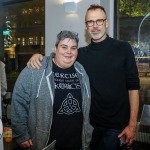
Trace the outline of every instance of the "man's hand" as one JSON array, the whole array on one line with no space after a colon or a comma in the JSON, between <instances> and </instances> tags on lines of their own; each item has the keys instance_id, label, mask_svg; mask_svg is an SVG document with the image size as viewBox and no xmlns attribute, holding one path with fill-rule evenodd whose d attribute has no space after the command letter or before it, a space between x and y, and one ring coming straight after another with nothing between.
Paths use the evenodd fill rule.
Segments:
<instances>
[{"instance_id":1,"label":"man's hand","mask_svg":"<svg viewBox=\"0 0 150 150\"><path fill-rule=\"evenodd\" d=\"M118 136L118 138L120 138L124 135L125 136L125 140L124 144L128 144L129 145L133 143L136 130L137 123L137 119L139 106L139 91L137 90L129 90L129 94L130 110L130 117L128 125Z\"/></svg>"},{"instance_id":2,"label":"man's hand","mask_svg":"<svg viewBox=\"0 0 150 150\"><path fill-rule=\"evenodd\" d=\"M43 58L44 57L40 54L34 54L29 60L27 63L27 65L28 69L30 65L35 69L39 69L41 66L41 62Z\"/></svg>"},{"instance_id":3,"label":"man's hand","mask_svg":"<svg viewBox=\"0 0 150 150\"><path fill-rule=\"evenodd\" d=\"M20 147L23 148L28 148L33 146L33 144L31 140L31 139L28 140L20 144Z\"/></svg>"},{"instance_id":4,"label":"man's hand","mask_svg":"<svg viewBox=\"0 0 150 150\"><path fill-rule=\"evenodd\" d=\"M136 126L130 126L128 125L118 136L118 138L122 138L120 137L125 136L125 139L124 144L132 145L131 144L133 143L135 135L136 130Z\"/></svg>"}]
</instances>

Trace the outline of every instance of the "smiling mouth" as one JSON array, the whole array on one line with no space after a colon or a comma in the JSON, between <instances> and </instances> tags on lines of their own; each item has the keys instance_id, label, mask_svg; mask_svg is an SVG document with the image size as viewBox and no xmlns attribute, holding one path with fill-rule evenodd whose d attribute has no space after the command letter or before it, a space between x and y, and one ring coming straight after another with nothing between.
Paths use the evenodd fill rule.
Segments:
<instances>
[{"instance_id":1,"label":"smiling mouth","mask_svg":"<svg viewBox=\"0 0 150 150\"><path fill-rule=\"evenodd\" d=\"M73 57L71 56L65 56L66 59L71 59Z\"/></svg>"},{"instance_id":2,"label":"smiling mouth","mask_svg":"<svg viewBox=\"0 0 150 150\"><path fill-rule=\"evenodd\" d=\"M99 34L99 31L92 31L92 34Z\"/></svg>"}]
</instances>

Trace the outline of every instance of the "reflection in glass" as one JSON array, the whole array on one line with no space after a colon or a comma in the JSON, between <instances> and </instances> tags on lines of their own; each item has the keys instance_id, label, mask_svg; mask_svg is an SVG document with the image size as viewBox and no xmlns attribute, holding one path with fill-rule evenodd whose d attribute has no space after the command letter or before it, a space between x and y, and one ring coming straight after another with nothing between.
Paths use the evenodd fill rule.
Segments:
<instances>
[{"instance_id":1,"label":"reflection in glass","mask_svg":"<svg viewBox=\"0 0 150 150\"><path fill-rule=\"evenodd\" d=\"M5 5L0 9L1 29L3 34L2 37L5 40L2 43L1 47L4 47L5 59L6 67L8 82L8 90L12 90L17 76L21 70L25 67L27 62L33 53L40 53L44 54L45 52L45 42L44 44L45 38L45 0L33 0L31 1L24 2L18 3L20 2L13 4Z\"/></svg>"}]
</instances>

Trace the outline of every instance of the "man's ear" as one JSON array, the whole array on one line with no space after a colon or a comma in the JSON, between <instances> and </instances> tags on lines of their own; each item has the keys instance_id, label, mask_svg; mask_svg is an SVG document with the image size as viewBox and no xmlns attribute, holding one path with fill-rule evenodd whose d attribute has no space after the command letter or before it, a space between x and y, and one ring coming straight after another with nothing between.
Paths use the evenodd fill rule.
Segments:
<instances>
[{"instance_id":1,"label":"man's ear","mask_svg":"<svg viewBox=\"0 0 150 150\"><path fill-rule=\"evenodd\" d=\"M54 52L56 52L56 47L55 45Z\"/></svg>"},{"instance_id":2,"label":"man's ear","mask_svg":"<svg viewBox=\"0 0 150 150\"><path fill-rule=\"evenodd\" d=\"M107 19L106 22L106 28L108 28L109 24Z\"/></svg>"}]
</instances>

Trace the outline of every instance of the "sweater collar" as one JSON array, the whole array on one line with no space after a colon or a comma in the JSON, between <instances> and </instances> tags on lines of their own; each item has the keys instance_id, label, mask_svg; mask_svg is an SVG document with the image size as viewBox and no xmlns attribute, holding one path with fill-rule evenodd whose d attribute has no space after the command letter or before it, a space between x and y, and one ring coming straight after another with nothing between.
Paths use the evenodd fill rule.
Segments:
<instances>
[{"instance_id":1,"label":"sweater collar","mask_svg":"<svg viewBox=\"0 0 150 150\"><path fill-rule=\"evenodd\" d=\"M93 49L98 50L100 49L98 48L105 46L108 41L109 37L108 35L103 41L96 43L97 42L93 42L92 38L91 40L91 44L90 42L89 46L93 51Z\"/></svg>"}]
</instances>

